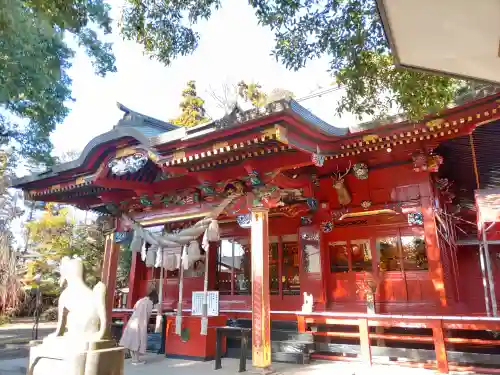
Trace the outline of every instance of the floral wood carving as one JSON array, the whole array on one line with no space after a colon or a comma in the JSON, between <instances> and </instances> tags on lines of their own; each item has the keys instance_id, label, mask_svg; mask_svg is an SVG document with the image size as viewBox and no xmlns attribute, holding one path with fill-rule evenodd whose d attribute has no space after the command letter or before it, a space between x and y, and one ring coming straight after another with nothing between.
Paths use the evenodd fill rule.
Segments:
<instances>
[{"instance_id":1,"label":"floral wood carving","mask_svg":"<svg viewBox=\"0 0 500 375\"><path fill-rule=\"evenodd\" d=\"M443 162L443 158L438 155L426 155L421 151L412 155L413 165L413 170L416 172L438 172L440 166Z\"/></svg>"},{"instance_id":2,"label":"floral wood carving","mask_svg":"<svg viewBox=\"0 0 500 375\"><path fill-rule=\"evenodd\" d=\"M357 179L362 180L368 179L369 174L368 167L365 163L355 163L353 167L353 173Z\"/></svg>"},{"instance_id":3,"label":"floral wood carving","mask_svg":"<svg viewBox=\"0 0 500 375\"><path fill-rule=\"evenodd\" d=\"M148 157L142 153L136 153L126 157L111 160L108 164L108 166L113 174L117 176L122 176L129 173L131 174L137 172L146 165L148 161Z\"/></svg>"}]
</instances>

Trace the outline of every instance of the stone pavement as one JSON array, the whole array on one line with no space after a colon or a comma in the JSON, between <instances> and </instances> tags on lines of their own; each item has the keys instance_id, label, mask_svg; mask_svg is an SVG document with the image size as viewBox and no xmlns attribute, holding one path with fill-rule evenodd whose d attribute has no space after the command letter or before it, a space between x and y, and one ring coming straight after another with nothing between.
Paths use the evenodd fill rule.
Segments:
<instances>
[{"instance_id":1,"label":"stone pavement","mask_svg":"<svg viewBox=\"0 0 500 375\"><path fill-rule=\"evenodd\" d=\"M143 365L135 366L130 363L130 360L126 360L125 369L125 375L162 375L166 374L171 375L233 375L238 373L238 360L234 359L223 359L222 364L223 368L217 371L213 370L213 361L209 362L204 362L184 360L168 359L160 355L153 355L151 354L146 356L147 363ZM435 373L434 371L416 368L405 368L394 366L375 365L371 369L360 364L345 362L316 362L310 365L273 364L273 368L277 374L298 375L323 375L327 374L344 375L400 375L403 373L406 375L430 375ZM25 375L28 359L26 358L19 358L8 360L0 360L0 375ZM249 375L253 373L250 361L248 362L247 369Z\"/></svg>"},{"instance_id":2,"label":"stone pavement","mask_svg":"<svg viewBox=\"0 0 500 375\"><path fill-rule=\"evenodd\" d=\"M28 344L32 337L33 322L32 318L24 318L22 319L17 319L12 323L0 327L0 360L5 360L10 359L27 357L29 352ZM39 324L38 337L43 338L55 330L56 324L55 322L43 322Z\"/></svg>"}]
</instances>

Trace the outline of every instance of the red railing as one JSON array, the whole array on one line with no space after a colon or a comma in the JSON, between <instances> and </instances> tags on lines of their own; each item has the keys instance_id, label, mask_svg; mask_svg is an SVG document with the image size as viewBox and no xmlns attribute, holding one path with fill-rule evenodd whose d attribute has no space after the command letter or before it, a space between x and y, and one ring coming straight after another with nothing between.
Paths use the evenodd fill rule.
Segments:
<instances>
[{"instance_id":1,"label":"red railing","mask_svg":"<svg viewBox=\"0 0 500 375\"><path fill-rule=\"evenodd\" d=\"M366 365L372 366L372 357L370 340L374 339L433 344L436 357L435 364L412 364L416 367L436 367L440 373L447 373L451 370L458 371L472 371L480 373L500 373L500 369L461 366L449 363L445 344L462 344L478 346L495 346L500 347L500 340L494 340L474 338L450 337L445 336L445 330L492 331L500 331L500 318L474 317L430 316L377 315L372 314L302 313L296 313L299 332L306 332L316 336L344 338L359 338L361 359ZM392 328L396 327L405 328L432 329L432 335L377 333L370 332L370 327ZM317 325L338 326L358 326L359 332L342 332L338 331L322 332L316 332L308 330L309 326ZM313 358L323 359L346 360L351 361L357 359L350 357L344 357L329 355L313 354ZM413 365L410 363L398 363L398 365Z\"/></svg>"}]
</instances>

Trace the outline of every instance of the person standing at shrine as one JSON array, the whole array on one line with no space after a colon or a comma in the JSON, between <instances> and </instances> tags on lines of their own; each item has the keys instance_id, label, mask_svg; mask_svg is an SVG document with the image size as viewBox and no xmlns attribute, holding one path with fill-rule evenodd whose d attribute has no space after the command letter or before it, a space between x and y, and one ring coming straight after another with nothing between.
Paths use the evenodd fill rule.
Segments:
<instances>
[{"instance_id":1,"label":"person standing at shrine","mask_svg":"<svg viewBox=\"0 0 500 375\"><path fill-rule=\"evenodd\" d=\"M127 349L129 349L132 357L132 364L136 365L146 363L140 360L141 355L145 354L147 346L148 327L153 308L158 302L158 295L155 289L145 297L144 297L136 302L133 313L124 330L119 344Z\"/></svg>"}]
</instances>

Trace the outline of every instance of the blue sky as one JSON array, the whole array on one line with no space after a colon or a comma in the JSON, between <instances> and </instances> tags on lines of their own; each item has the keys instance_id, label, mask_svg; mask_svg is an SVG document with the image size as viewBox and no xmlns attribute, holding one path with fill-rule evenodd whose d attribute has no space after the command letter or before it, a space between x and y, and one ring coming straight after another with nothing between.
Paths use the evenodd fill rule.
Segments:
<instances>
[{"instance_id":1,"label":"blue sky","mask_svg":"<svg viewBox=\"0 0 500 375\"><path fill-rule=\"evenodd\" d=\"M114 43L114 49L118 72L103 78L95 76L91 65L83 50L78 50L70 74L73 80L73 96L77 101L70 104L71 112L65 121L58 126L52 137L57 155L70 150L81 151L92 138L111 129L121 117L121 112L117 109L116 102L120 102L132 109L163 120L176 117L179 113L180 94L188 80L196 80L199 94L207 101L206 107L210 115L216 118L222 115L207 91L211 87L218 91L224 82L235 83L242 79L260 83L267 92L275 88L289 89L299 97L304 96L321 87L328 87L333 80L327 72L328 65L326 59L311 61L307 67L297 72L289 71L270 55L274 44L274 37L271 31L258 25L253 10L245 0L224 1L224 7L215 13L210 20L196 25L196 30L202 35L198 50L193 55L176 60L169 68L143 55L141 47L133 42L124 42L118 34L116 25L111 39ZM357 121L351 116L343 116L342 120L335 116L335 109L337 93L301 102L324 120L337 126L353 126ZM113 19L119 20L121 0L111 0Z\"/></svg>"}]
</instances>

